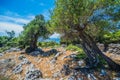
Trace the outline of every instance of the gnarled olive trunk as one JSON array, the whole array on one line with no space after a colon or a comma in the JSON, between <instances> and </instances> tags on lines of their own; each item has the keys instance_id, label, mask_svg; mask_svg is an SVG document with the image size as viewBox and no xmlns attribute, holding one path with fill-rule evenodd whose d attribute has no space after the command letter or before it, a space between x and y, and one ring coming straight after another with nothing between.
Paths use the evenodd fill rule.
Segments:
<instances>
[{"instance_id":1,"label":"gnarled olive trunk","mask_svg":"<svg viewBox=\"0 0 120 80\"><path fill-rule=\"evenodd\" d=\"M31 40L30 47L33 51L37 48L37 43L38 35L36 35L38 34L34 35L33 39Z\"/></svg>"},{"instance_id":2,"label":"gnarled olive trunk","mask_svg":"<svg viewBox=\"0 0 120 80\"><path fill-rule=\"evenodd\" d=\"M111 69L114 70L119 71L120 69L120 65L119 65L116 63L111 59L101 52L101 51L96 44L96 43L91 36L84 32L80 32L79 38L80 37L83 49L85 52L89 60L90 66L90 67L94 67L97 66L98 62L99 63L98 55L102 57L108 64Z\"/></svg>"},{"instance_id":3,"label":"gnarled olive trunk","mask_svg":"<svg viewBox=\"0 0 120 80\"><path fill-rule=\"evenodd\" d=\"M37 48L37 43L36 45L37 41L38 40L33 40L30 45L30 47L33 51L34 50Z\"/></svg>"}]
</instances>

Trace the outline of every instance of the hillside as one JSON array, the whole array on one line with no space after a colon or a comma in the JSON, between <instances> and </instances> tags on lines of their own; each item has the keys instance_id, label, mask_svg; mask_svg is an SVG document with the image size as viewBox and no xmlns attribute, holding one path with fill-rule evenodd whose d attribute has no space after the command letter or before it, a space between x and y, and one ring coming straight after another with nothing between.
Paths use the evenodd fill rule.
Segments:
<instances>
[{"instance_id":1,"label":"hillside","mask_svg":"<svg viewBox=\"0 0 120 80\"><path fill-rule=\"evenodd\" d=\"M41 56L37 56L37 57L29 55L24 52L24 50L22 51L17 51L17 50L13 52L6 52L4 55L0 56L0 70L1 78L2 78L2 75L7 77L11 80L119 80L118 76L120 77L119 73L117 73L106 68L92 69L87 68L85 65L84 59L77 59L76 56L78 54L77 51L73 51L67 50L67 52L64 48L60 47L55 49L58 51L59 51L56 55L52 55L47 57ZM107 56L111 58L118 63L120 63L120 55L116 55L108 53L106 53ZM43 48L44 51L48 51L53 50L50 48ZM5 80L3 79L1 79L1 80ZM59 52L59 56L58 54Z\"/></svg>"}]
</instances>

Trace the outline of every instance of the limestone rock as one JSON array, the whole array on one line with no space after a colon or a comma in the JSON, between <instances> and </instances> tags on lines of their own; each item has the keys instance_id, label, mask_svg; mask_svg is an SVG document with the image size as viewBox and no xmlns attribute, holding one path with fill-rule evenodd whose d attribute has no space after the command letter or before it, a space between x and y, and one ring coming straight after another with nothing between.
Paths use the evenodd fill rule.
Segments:
<instances>
[{"instance_id":1,"label":"limestone rock","mask_svg":"<svg viewBox=\"0 0 120 80\"><path fill-rule=\"evenodd\" d=\"M61 73L65 75L69 75L71 73L71 69L70 71L69 65L65 64L64 66L63 64L63 67L61 71Z\"/></svg>"},{"instance_id":2,"label":"limestone rock","mask_svg":"<svg viewBox=\"0 0 120 80\"><path fill-rule=\"evenodd\" d=\"M17 74L22 72L23 68L22 70L22 65L20 64L16 66L15 66L12 71L13 71L13 73Z\"/></svg>"},{"instance_id":3,"label":"limestone rock","mask_svg":"<svg viewBox=\"0 0 120 80\"><path fill-rule=\"evenodd\" d=\"M18 60L22 60L27 57L24 57L26 56L21 55L18 57Z\"/></svg>"},{"instance_id":4,"label":"limestone rock","mask_svg":"<svg viewBox=\"0 0 120 80\"><path fill-rule=\"evenodd\" d=\"M36 69L32 63L31 66L30 64L28 68L27 69L26 67L27 71L25 75L25 79L23 80L39 80L39 78L42 78L42 72L41 71Z\"/></svg>"},{"instance_id":5,"label":"limestone rock","mask_svg":"<svg viewBox=\"0 0 120 80\"><path fill-rule=\"evenodd\" d=\"M3 56L5 54L1 53L0 52L0 56Z\"/></svg>"}]
</instances>

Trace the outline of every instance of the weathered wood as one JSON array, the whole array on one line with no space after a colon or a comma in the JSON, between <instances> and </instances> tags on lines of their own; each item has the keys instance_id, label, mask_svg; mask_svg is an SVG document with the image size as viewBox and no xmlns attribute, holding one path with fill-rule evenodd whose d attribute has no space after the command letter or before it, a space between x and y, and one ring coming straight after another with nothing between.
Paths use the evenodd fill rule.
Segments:
<instances>
[{"instance_id":1,"label":"weathered wood","mask_svg":"<svg viewBox=\"0 0 120 80\"><path fill-rule=\"evenodd\" d=\"M91 36L84 32L80 33L80 34L79 38L80 37L83 48L83 49L88 57L89 61L90 61L90 65L94 66L93 67L98 64L99 60L98 59L98 55L101 56L102 56L102 57L108 64L111 69L116 71L120 71L120 65L116 63L111 59L104 54L102 52L98 47L96 44L96 43L92 38Z\"/></svg>"}]
</instances>

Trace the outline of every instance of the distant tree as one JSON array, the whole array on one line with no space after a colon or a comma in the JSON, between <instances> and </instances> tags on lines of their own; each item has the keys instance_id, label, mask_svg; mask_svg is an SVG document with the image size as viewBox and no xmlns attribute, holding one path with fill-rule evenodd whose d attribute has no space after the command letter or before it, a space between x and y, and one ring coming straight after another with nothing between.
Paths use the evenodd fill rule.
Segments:
<instances>
[{"instance_id":1,"label":"distant tree","mask_svg":"<svg viewBox=\"0 0 120 80\"><path fill-rule=\"evenodd\" d=\"M6 36L0 36L0 47L3 47L8 41L8 37Z\"/></svg>"},{"instance_id":2,"label":"distant tree","mask_svg":"<svg viewBox=\"0 0 120 80\"><path fill-rule=\"evenodd\" d=\"M15 33L12 29L12 31L6 31L7 35L8 35L9 39L11 39L15 37Z\"/></svg>"},{"instance_id":3,"label":"distant tree","mask_svg":"<svg viewBox=\"0 0 120 80\"><path fill-rule=\"evenodd\" d=\"M31 21L31 22L24 26L24 30L21 35L20 38L21 36L20 40L22 40L20 42L25 45L29 45L29 48L27 48L28 50L28 52L34 51L37 47L37 41L39 37L41 37L46 38L48 34L48 31L46 27L46 23L44 19L44 16L42 15L37 15L34 20Z\"/></svg>"},{"instance_id":4,"label":"distant tree","mask_svg":"<svg viewBox=\"0 0 120 80\"><path fill-rule=\"evenodd\" d=\"M92 18L91 20L92 15L94 15L98 12L95 12L99 10L102 12L102 10L109 14L113 12L112 9L109 8L112 6L116 6L116 5L120 6L120 1L116 0L115 1L111 0L56 0L56 4L52 14L50 22L53 30L58 32L62 34L66 37L70 39L75 39L75 38L79 39L80 42L88 58L89 62L89 66L92 67L96 67L99 62L98 55L103 57L106 62L107 62L111 69L118 70L120 70L120 65L117 64L100 51L96 44L96 38L97 34L102 34L102 30L109 30L109 28L113 29L114 27L115 26L110 26L109 21L104 19L99 19L101 18L101 14L99 17ZM112 20L113 16L112 18L109 20ZM98 19L95 19L96 18Z\"/></svg>"}]
</instances>

